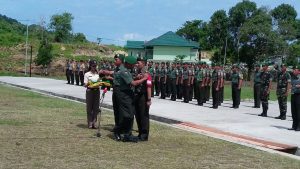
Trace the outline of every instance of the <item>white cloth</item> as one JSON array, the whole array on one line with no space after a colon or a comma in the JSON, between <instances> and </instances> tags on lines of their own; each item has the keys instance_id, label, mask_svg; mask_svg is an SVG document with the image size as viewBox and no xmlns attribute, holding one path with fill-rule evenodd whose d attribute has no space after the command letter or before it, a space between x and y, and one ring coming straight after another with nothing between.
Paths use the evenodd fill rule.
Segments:
<instances>
[{"instance_id":1,"label":"white cloth","mask_svg":"<svg viewBox=\"0 0 300 169\"><path fill-rule=\"evenodd\" d=\"M99 74L97 73L93 73L90 71L84 74L84 82L86 85L89 81L96 82L99 80Z\"/></svg>"}]
</instances>

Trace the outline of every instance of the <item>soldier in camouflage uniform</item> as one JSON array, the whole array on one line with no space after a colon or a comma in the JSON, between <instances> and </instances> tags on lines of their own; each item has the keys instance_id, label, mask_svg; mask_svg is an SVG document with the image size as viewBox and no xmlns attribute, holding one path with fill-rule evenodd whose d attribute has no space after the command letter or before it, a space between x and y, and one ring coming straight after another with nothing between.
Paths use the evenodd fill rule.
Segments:
<instances>
[{"instance_id":1,"label":"soldier in camouflage uniform","mask_svg":"<svg viewBox=\"0 0 300 169\"><path fill-rule=\"evenodd\" d=\"M194 80L195 72L194 65L192 64L190 64L189 67L190 84L189 95L189 101L192 101L194 92Z\"/></svg>"},{"instance_id":2,"label":"soldier in camouflage uniform","mask_svg":"<svg viewBox=\"0 0 300 169\"><path fill-rule=\"evenodd\" d=\"M226 74L223 66L220 66L221 81L220 88L220 100L219 104L220 106L222 102L223 104L224 98L224 90L225 80Z\"/></svg>"},{"instance_id":3,"label":"soldier in camouflage uniform","mask_svg":"<svg viewBox=\"0 0 300 169\"><path fill-rule=\"evenodd\" d=\"M208 101L209 101L210 97L210 92L211 86L210 88L211 82L212 71L209 65L206 65L206 80L205 95L205 100Z\"/></svg>"},{"instance_id":4,"label":"soldier in camouflage uniform","mask_svg":"<svg viewBox=\"0 0 300 169\"><path fill-rule=\"evenodd\" d=\"M177 92L177 88L178 80L179 72L177 68L176 69L176 64L174 63L172 63L172 67L170 71L171 88L171 99L172 101L176 101Z\"/></svg>"},{"instance_id":5,"label":"soldier in camouflage uniform","mask_svg":"<svg viewBox=\"0 0 300 169\"><path fill-rule=\"evenodd\" d=\"M182 86L181 82L182 78L182 70L181 63L177 63L178 77L178 82L176 88L177 86L177 99L182 99Z\"/></svg>"},{"instance_id":6,"label":"soldier in camouflage uniform","mask_svg":"<svg viewBox=\"0 0 300 169\"><path fill-rule=\"evenodd\" d=\"M292 126L293 127L288 130L291 130L300 131L300 105L299 107L300 101L300 72L298 68L294 67L293 74L291 82L292 87L291 90L291 112L293 121Z\"/></svg>"},{"instance_id":7,"label":"soldier in camouflage uniform","mask_svg":"<svg viewBox=\"0 0 300 169\"><path fill-rule=\"evenodd\" d=\"M163 61L161 64L160 75L159 77L160 81L160 85L161 97L159 98L164 99L165 99L166 95L166 87L167 73L167 69L165 68L165 64Z\"/></svg>"},{"instance_id":8,"label":"soldier in camouflage uniform","mask_svg":"<svg viewBox=\"0 0 300 169\"><path fill-rule=\"evenodd\" d=\"M152 80L151 91L151 97L154 97L154 80L155 76L154 78L155 74L154 69L152 66L153 66L153 62L151 61L149 62L148 63L148 71L150 75Z\"/></svg>"},{"instance_id":9,"label":"soldier in camouflage uniform","mask_svg":"<svg viewBox=\"0 0 300 169\"><path fill-rule=\"evenodd\" d=\"M170 62L166 62L167 77L166 84L166 97L170 97L171 91L171 77L170 79L171 67Z\"/></svg>"},{"instance_id":10,"label":"soldier in camouflage uniform","mask_svg":"<svg viewBox=\"0 0 300 169\"><path fill-rule=\"evenodd\" d=\"M213 69L211 78L212 84L212 92L213 106L211 108L217 109L219 104L219 100L220 84L221 79L220 81L221 76L220 78L219 66L213 64L212 66L212 70Z\"/></svg>"},{"instance_id":11,"label":"soldier in camouflage uniform","mask_svg":"<svg viewBox=\"0 0 300 169\"><path fill-rule=\"evenodd\" d=\"M235 109L239 108L240 102L241 88L243 77L241 73L238 69L238 66L236 65L234 65L232 69L232 73L231 77L232 83L232 96L233 104L232 108L236 108Z\"/></svg>"},{"instance_id":12,"label":"soldier in camouflage uniform","mask_svg":"<svg viewBox=\"0 0 300 169\"><path fill-rule=\"evenodd\" d=\"M184 68L182 72L182 74L181 83L183 87L183 91L184 101L185 103L189 103L189 98L191 97L189 97L190 81L190 76L189 72L188 65L187 63L184 63Z\"/></svg>"},{"instance_id":13,"label":"soldier in camouflage uniform","mask_svg":"<svg viewBox=\"0 0 300 169\"><path fill-rule=\"evenodd\" d=\"M260 108L260 96L261 84L261 80L260 76L261 76L260 66L258 63L255 67L254 77L253 79L254 85L253 89L254 87L254 108Z\"/></svg>"},{"instance_id":14,"label":"soldier in camouflage uniform","mask_svg":"<svg viewBox=\"0 0 300 169\"><path fill-rule=\"evenodd\" d=\"M200 65L199 69L196 74L196 79L198 90L197 95L197 99L198 105L203 106L204 100L205 83L205 76L204 67L204 63L200 63Z\"/></svg>"},{"instance_id":15,"label":"soldier in camouflage uniform","mask_svg":"<svg viewBox=\"0 0 300 169\"><path fill-rule=\"evenodd\" d=\"M283 65L281 65L281 70L282 71L278 72L278 76L277 80L278 80L276 93L277 95L280 112L280 115L277 117L275 118L278 119L285 120L286 119L287 103L288 92L290 88L291 77L289 73L286 71L286 67L283 63Z\"/></svg>"},{"instance_id":16,"label":"soldier in camouflage uniform","mask_svg":"<svg viewBox=\"0 0 300 169\"><path fill-rule=\"evenodd\" d=\"M154 74L155 84L154 82L155 90L155 96L159 96L160 92L160 82L159 78L160 74L159 63L155 63Z\"/></svg>"},{"instance_id":17,"label":"soldier in camouflage uniform","mask_svg":"<svg viewBox=\"0 0 300 169\"><path fill-rule=\"evenodd\" d=\"M273 78L271 74L268 69L268 64L263 64L263 72L262 72L260 77L261 79L261 90L260 97L262 105L263 112L258 116L267 117L268 105L269 96L272 83L272 78Z\"/></svg>"}]
</instances>

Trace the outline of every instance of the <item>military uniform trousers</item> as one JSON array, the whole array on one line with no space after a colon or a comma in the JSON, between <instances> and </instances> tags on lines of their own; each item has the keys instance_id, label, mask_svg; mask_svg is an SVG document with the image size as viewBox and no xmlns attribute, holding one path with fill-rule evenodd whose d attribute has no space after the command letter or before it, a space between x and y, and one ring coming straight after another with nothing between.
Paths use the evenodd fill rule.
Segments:
<instances>
[{"instance_id":1,"label":"military uniform trousers","mask_svg":"<svg viewBox=\"0 0 300 169\"><path fill-rule=\"evenodd\" d=\"M287 108L287 96L285 96L286 90L288 89L284 88L279 88L281 89L277 89L277 95L278 101L280 112L280 117L284 117L286 116Z\"/></svg>"},{"instance_id":2,"label":"military uniform trousers","mask_svg":"<svg viewBox=\"0 0 300 169\"><path fill-rule=\"evenodd\" d=\"M260 83L255 83L254 86L254 107L259 108L260 108L260 104L261 100L260 99L261 85Z\"/></svg>"},{"instance_id":3,"label":"military uniform trousers","mask_svg":"<svg viewBox=\"0 0 300 169\"><path fill-rule=\"evenodd\" d=\"M147 94L145 93L138 93L140 94L135 94L134 102L135 108L135 115L138 129L139 135L139 136L143 135L144 137L148 137L149 133L149 106L147 106L147 101L146 103L147 98Z\"/></svg>"},{"instance_id":4,"label":"military uniform trousers","mask_svg":"<svg viewBox=\"0 0 300 169\"><path fill-rule=\"evenodd\" d=\"M164 99L165 99L166 95L166 84L164 76L163 78L160 78L160 86L161 98Z\"/></svg>"},{"instance_id":5,"label":"military uniform trousers","mask_svg":"<svg viewBox=\"0 0 300 169\"><path fill-rule=\"evenodd\" d=\"M219 100L220 98L219 105L222 103L223 103L224 99L224 86L223 86L221 87L220 88L220 96Z\"/></svg>"},{"instance_id":6,"label":"military uniform trousers","mask_svg":"<svg viewBox=\"0 0 300 169\"><path fill-rule=\"evenodd\" d=\"M69 70L68 73L69 79L71 80L71 84L74 84L74 72L71 70Z\"/></svg>"},{"instance_id":7,"label":"military uniform trousers","mask_svg":"<svg viewBox=\"0 0 300 169\"><path fill-rule=\"evenodd\" d=\"M203 105L205 97L204 99L204 96L205 89L204 85L203 88L201 83L203 82L197 82L198 87L197 98L198 105Z\"/></svg>"},{"instance_id":8,"label":"military uniform trousers","mask_svg":"<svg viewBox=\"0 0 300 169\"><path fill-rule=\"evenodd\" d=\"M194 81L194 99L197 99L199 94L198 95L199 89L199 84L197 80L195 78Z\"/></svg>"},{"instance_id":9,"label":"military uniform trousers","mask_svg":"<svg viewBox=\"0 0 300 169\"><path fill-rule=\"evenodd\" d=\"M190 87L188 84L188 79L184 79L186 80L183 80L183 92L184 102L186 103L190 102L189 101L190 96L189 98L190 91L189 93Z\"/></svg>"},{"instance_id":10,"label":"military uniform trousers","mask_svg":"<svg viewBox=\"0 0 300 169\"><path fill-rule=\"evenodd\" d=\"M295 93L297 94L292 94L291 97L291 110L293 122L292 127L293 129L298 130L300 129L300 105L299 107L300 101L300 93Z\"/></svg>"},{"instance_id":11,"label":"military uniform trousers","mask_svg":"<svg viewBox=\"0 0 300 169\"><path fill-rule=\"evenodd\" d=\"M134 112L134 107L133 102L134 94L132 90L120 90L119 87L115 87L114 90L115 95L114 96L115 103L117 103L118 104L114 104L114 111L117 116L115 120L116 122L117 120L117 126L115 126L115 133L120 134L131 134L132 126L133 126Z\"/></svg>"},{"instance_id":12,"label":"military uniform trousers","mask_svg":"<svg viewBox=\"0 0 300 169\"><path fill-rule=\"evenodd\" d=\"M98 89L86 89L86 106L87 118L88 126L92 125L92 124L96 123L97 119L97 116L99 112L99 108L100 94L100 90Z\"/></svg>"},{"instance_id":13,"label":"military uniform trousers","mask_svg":"<svg viewBox=\"0 0 300 169\"><path fill-rule=\"evenodd\" d=\"M221 91L217 90L219 91L216 90L218 83L217 81L216 81L212 83L212 94L213 104L213 108L218 108L219 102L219 92Z\"/></svg>"},{"instance_id":14,"label":"military uniform trousers","mask_svg":"<svg viewBox=\"0 0 300 169\"><path fill-rule=\"evenodd\" d=\"M176 78L172 78L174 79L171 79L171 100L175 101L177 96L177 89L176 82Z\"/></svg>"},{"instance_id":15,"label":"military uniform trousers","mask_svg":"<svg viewBox=\"0 0 300 169\"><path fill-rule=\"evenodd\" d=\"M210 85L209 83L206 87L205 85L205 100L208 101L209 101L210 97Z\"/></svg>"},{"instance_id":16,"label":"military uniform trousers","mask_svg":"<svg viewBox=\"0 0 300 169\"><path fill-rule=\"evenodd\" d=\"M181 82L181 78L179 78L178 81L178 83L176 87L177 87L177 99L182 99L182 84L179 82Z\"/></svg>"},{"instance_id":17,"label":"military uniform trousers","mask_svg":"<svg viewBox=\"0 0 300 169\"><path fill-rule=\"evenodd\" d=\"M158 96L159 96L160 92L160 85L159 78L157 75L155 78L155 84L154 82L155 90L155 95Z\"/></svg>"},{"instance_id":18,"label":"military uniform trousers","mask_svg":"<svg viewBox=\"0 0 300 169\"><path fill-rule=\"evenodd\" d=\"M195 83L193 81L193 85L192 83L190 84L189 95L189 101L192 101L194 93L194 87Z\"/></svg>"},{"instance_id":19,"label":"military uniform trousers","mask_svg":"<svg viewBox=\"0 0 300 169\"><path fill-rule=\"evenodd\" d=\"M238 84L234 83L232 85L232 94L233 106L234 108L238 108L240 104L240 101L241 89L238 89Z\"/></svg>"},{"instance_id":20,"label":"military uniform trousers","mask_svg":"<svg viewBox=\"0 0 300 169\"><path fill-rule=\"evenodd\" d=\"M85 72L81 71L80 70L79 75L81 86L85 85L84 84L84 73Z\"/></svg>"},{"instance_id":21,"label":"military uniform trousers","mask_svg":"<svg viewBox=\"0 0 300 169\"><path fill-rule=\"evenodd\" d=\"M79 71L75 71L75 77L76 85L79 85Z\"/></svg>"},{"instance_id":22,"label":"military uniform trousers","mask_svg":"<svg viewBox=\"0 0 300 169\"><path fill-rule=\"evenodd\" d=\"M261 88L260 98L262 105L263 110L262 114L265 115L267 115L268 107L269 93L267 93L268 87L269 86L266 86L262 85Z\"/></svg>"},{"instance_id":23,"label":"military uniform trousers","mask_svg":"<svg viewBox=\"0 0 300 169\"><path fill-rule=\"evenodd\" d=\"M155 81L152 76L152 80L151 91L151 97L154 97L154 87Z\"/></svg>"},{"instance_id":24,"label":"military uniform trousers","mask_svg":"<svg viewBox=\"0 0 300 169\"><path fill-rule=\"evenodd\" d=\"M69 73L69 69L66 69L66 70L65 74L67 79L67 83L70 84L70 78Z\"/></svg>"},{"instance_id":25,"label":"military uniform trousers","mask_svg":"<svg viewBox=\"0 0 300 169\"><path fill-rule=\"evenodd\" d=\"M169 77L167 77L166 86L166 96L169 97L170 97L171 93L171 87L172 79Z\"/></svg>"}]
</instances>

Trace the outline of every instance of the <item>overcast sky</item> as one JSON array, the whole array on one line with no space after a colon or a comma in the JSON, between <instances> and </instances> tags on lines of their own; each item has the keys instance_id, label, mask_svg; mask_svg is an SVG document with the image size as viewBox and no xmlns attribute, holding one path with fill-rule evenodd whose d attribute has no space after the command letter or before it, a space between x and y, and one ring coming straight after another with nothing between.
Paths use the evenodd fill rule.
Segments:
<instances>
[{"instance_id":1,"label":"overcast sky","mask_svg":"<svg viewBox=\"0 0 300 169\"><path fill-rule=\"evenodd\" d=\"M85 34L90 41L96 41L97 37L104 38L102 42L109 44L113 43L123 46L126 40L149 40L162 34L168 31L176 31L185 21L197 19L208 21L210 17L216 10L223 9L227 11L240 0L0 0L0 14L16 19L23 23L39 23L43 18L48 24L52 14L60 14L64 12L69 12L74 16L73 25L73 33L81 32ZM258 7L265 6L271 9L283 3L291 4L300 14L300 0L254 0Z\"/></svg>"}]
</instances>

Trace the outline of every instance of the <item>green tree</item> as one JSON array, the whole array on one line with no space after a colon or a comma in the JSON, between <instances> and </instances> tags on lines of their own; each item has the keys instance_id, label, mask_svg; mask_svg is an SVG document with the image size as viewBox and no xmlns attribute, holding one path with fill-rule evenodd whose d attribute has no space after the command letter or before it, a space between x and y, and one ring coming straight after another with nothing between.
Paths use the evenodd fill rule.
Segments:
<instances>
[{"instance_id":1,"label":"green tree","mask_svg":"<svg viewBox=\"0 0 300 169\"><path fill-rule=\"evenodd\" d=\"M201 45L200 47L205 50L208 49L210 49L210 47L207 40L208 38L208 30L207 23L202 21L203 20L194 20L192 21L186 21L181 28L178 29L176 33L177 34L189 40L195 41L200 43Z\"/></svg>"},{"instance_id":2,"label":"green tree","mask_svg":"<svg viewBox=\"0 0 300 169\"><path fill-rule=\"evenodd\" d=\"M229 37L228 28L229 24L229 20L227 16L226 11L222 10L218 10L212 15L210 19L211 19L208 25L209 31L209 40L212 47L216 49L217 52L214 55L214 61L217 62L221 63L222 55L223 54L224 54L226 43L226 39L228 42Z\"/></svg>"},{"instance_id":3,"label":"green tree","mask_svg":"<svg viewBox=\"0 0 300 169\"><path fill-rule=\"evenodd\" d=\"M43 72L44 75L48 75L48 69L49 65L51 62L53 58L52 49L53 49L52 45L45 40L44 40L42 41L41 42L40 47L39 47L37 56L35 60L36 65L40 66L41 64Z\"/></svg>"},{"instance_id":4,"label":"green tree","mask_svg":"<svg viewBox=\"0 0 300 169\"><path fill-rule=\"evenodd\" d=\"M237 57L237 58L233 60L237 60L239 63L239 58L240 40L240 30L241 28L244 24L254 13L257 10L256 3L248 0L243 0L243 1L238 3L233 7L229 10L229 11L230 31L233 36L233 40L235 51L236 49Z\"/></svg>"},{"instance_id":5,"label":"green tree","mask_svg":"<svg viewBox=\"0 0 300 169\"><path fill-rule=\"evenodd\" d=\"M300 56L300 41L297 42L293 44L289 47L289 56L288 56L286 61L287 65L294 66L298 66L299 68L300 64L299 62Z\"/></svg>"},{"instance_id":6,"label":"green tree","mask_svg":"<svg viewBox=\"0 0 300 169\"><path fill-rule=\"evenodd\" d=\"M88 42L84 34L82 33L76 33L73 38L74 43L75 42L84 43Z\"/></svg>"},{"instance_id":7,"label":"green tree","mask_svg":"<svg viewBox=\"0 0 300 169\"><path fill-rule=\"evenodd\" d=\"M72 26L72 20L74 19L72 15L72 14L66 12L60 15L58 14L52 16L50 22L50 29L54 30L55 35L55 39L53 39L57 42L68 42L71 36Z\"/></svg>"}]
</instances>

